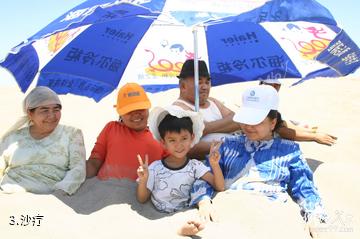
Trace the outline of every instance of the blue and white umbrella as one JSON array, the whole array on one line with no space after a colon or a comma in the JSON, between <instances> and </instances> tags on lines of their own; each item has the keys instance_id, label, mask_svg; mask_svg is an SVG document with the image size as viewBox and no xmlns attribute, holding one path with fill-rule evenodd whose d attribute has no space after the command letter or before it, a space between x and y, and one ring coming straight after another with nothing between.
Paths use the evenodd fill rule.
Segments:
<instances>
[{"instance_id":1,"label":"blue and white umbrella","mask_svg":"<svg viewBox=\"0 0 360 239\"><path fill-rule=\"evenodd\" d=\"M313 0L275 0L271 1L261 0L248 1L244 0L223 1L219 0L151 0L135 1L89 0L61 16L26 41L15 47L0 65L8 69L14 76L22 91L26 91L34 79L38 76L37 85L48 86L60 94L70 93L90 97L98 101L118 87L128 82L136 82L144 86L147 91L155 92L177 87L179 82L175 76L179 74L183 62L191 57L208 61L213 85L270 78L296 78L307 79L315 76L330 75L335 76L349 74L359 67L359 49L337 26L329 11ZM193 31L197 33L195 39L195 47Z\"/></svg>"},{"instance_id":2,"label":"blue and white umbrella","mask_svg":"<svg viewBox=\"0 0 360 239\"><path fill-rule=\"evenodd\" d=\"M319 76L343 76L354 72L360 65L360 52L359 48L342 29L336 26L335 22L324 8L316 8L318 4L314 1L294 1L291 5L289 1L272 1L258 9L232 17L225 18L218 21L209 22L206 33L210 63L213 81L213 85L236 82L266 79L291 78L301 78L301 81ZM274 8L275 2L280 3L279 8Z\"/></svg>"}]
</instances>

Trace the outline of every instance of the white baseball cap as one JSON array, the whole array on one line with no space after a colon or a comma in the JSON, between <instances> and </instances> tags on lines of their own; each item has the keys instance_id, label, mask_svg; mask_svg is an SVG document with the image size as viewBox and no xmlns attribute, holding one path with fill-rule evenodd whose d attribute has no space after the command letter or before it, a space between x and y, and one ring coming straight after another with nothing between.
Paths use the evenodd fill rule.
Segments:
<instances>
[{"instance_id":1,"label":"white baseball cap","mask_svg":"<svg viewBox=\"0 0 360 239\"><path fill-rule=\"evenodd\" d=\"M193 125L193 129L194 139L191 146L193 146L199 142L203 132L205 126L203 117L201 113L182 109L181 107L174 105L168 105L170 106L162 107L156 107L150 112L149 119L149 127L155 139L160 140L161 140L161 137L158 128L159 125L166 115L171 114L169 115L175 116L179 118L185 117L189 117L192 121Z\"/></svg>"},{"instance_id":2,"label":"white baseball cap","mask_svg":"<svg viewBox=\"0 0 360 239\"><path fill-rule=\"evenodd\" d=\"M234 115L233 120L240 123L251 125L256 125L262 122L267 116L270 110L278 110L279 99L277 91L271 86L267 85L260 85L258 86L252 87L246 90L245 91L242 96L242 105L239 111Z\"/></svg>"}]
</instances>

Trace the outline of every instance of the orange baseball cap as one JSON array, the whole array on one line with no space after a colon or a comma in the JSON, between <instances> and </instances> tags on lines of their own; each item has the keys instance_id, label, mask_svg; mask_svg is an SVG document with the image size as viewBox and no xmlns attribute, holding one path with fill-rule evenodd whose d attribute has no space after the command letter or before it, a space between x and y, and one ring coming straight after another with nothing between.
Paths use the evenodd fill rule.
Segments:
<instances>
[{"instance_id":1,"label":"orange baseball cap","mask_svg":"<svg viewBox=\"0 0 360 239\"><path fill-rule=\"evenodd\" d=\"M151 106L150 100L148 98L144 90L141 86L136 83L128 83L121 87L118 93L117 101L117 105L113 106L116 107L117 111L120 116L136 110L149 109Z\"/></svg>"}]
</instances>

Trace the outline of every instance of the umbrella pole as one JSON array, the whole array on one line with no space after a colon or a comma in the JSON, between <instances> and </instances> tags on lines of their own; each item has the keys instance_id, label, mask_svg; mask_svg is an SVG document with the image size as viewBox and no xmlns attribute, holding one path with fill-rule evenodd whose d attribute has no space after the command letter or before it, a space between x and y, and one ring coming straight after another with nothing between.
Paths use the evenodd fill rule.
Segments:
<instances>
[{"instance_id":1,"label":"umbrella pole","mask_svg":"<svg viewBox=\"0 0 360 239\"><path fill-rule=\"evenodd\" d=\"M194 45L194 87L195 105L195 111L198 112L199 112L199 81L198 56L198 43L197 32L197 28L196 25L193 29Z\"/></svg>"}]
</instances>

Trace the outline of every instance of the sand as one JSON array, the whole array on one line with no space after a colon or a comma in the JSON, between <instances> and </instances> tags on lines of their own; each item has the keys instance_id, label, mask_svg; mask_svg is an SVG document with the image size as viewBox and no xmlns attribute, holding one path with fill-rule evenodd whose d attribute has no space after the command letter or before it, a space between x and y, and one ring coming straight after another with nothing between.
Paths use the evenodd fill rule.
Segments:
<instances>
[{"instance_id":1,"label":"sand","mask_svg":"<svg viewBox=\"0 0 360 239\"><path fill-rule=\"evenodd\" d=\"M187 220L198 216L195 209L168 215L157 212L150 203L138 204L135 199L135 183L125 180L100 181L94 178L86 181L76 194L70 197L65 195L37 195L29 193L11 194L0 194L0 228L1 238L157 238L179 238L175 233L177 227ZM295 87L289 87L291 81L285 81L280 93L280 109L284 118L295 120L306 124L319 126L319 130L331 133L339 137L337 144L331 147L325 146L310 142L301 142L301 147L314 173L314 178L329 214L329 224L318 228L322 238L360 238L360 154L357 149L360 145L360 128L357 124L360 120L360 81L349 77L334 79L318 79L309 81ZM291 201L284 203L271 202L261 197L242 192L225 192L217 195L214 201L214 206L219 216L219 222L207 224L205 229L196 238L308 238L297 205ZM71 95L61 96L63 107L61 123L75 126L83 130L88 156L99 132L108 121L117 119L117 115L113 107L116 97L116 91L98 103L86 98ZM4 132L21 113L21 102L24 96L17 87L0 87L0 133ZM233 110L237 110L241 101L241 92L248 86L257 83L242 83L212 88L211 96L220 99ZM169 104L178 97L178 89L150 95L153 106ZM22 216L27 217L44 216L34 225L21 226Z\"/></svg>"}]
</instances>

